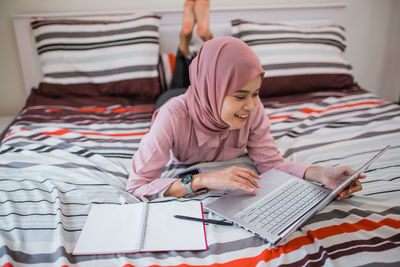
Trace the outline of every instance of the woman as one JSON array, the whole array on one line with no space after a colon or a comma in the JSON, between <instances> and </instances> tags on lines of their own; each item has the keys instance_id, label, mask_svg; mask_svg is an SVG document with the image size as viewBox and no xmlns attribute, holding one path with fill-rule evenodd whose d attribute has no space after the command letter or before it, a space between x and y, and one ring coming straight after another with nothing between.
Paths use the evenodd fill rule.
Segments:
<instances>
[{"instance_id":1,"label":"woman","mask_svg":"<svg viewBox=\"0 0 400 267\"><path fill-rule=\"evenodd\" d=\"M264 112L264 108L258 97L259 89L264 73L259 60L252 50L244 42L232 37L219 37L204 43L189 68L190 84L185 94L173 98L156 111L153 117L153 123L150 131L142 140L139 148L132 159L132 171L127 183L126 189L141 200L146 200L157 197L169 196L182 197L204 188L212 189L225 188L239 188L254 193L259 186L257 180L261 176L248 169L235 166L212 172L189 175L185 179L173 178L160 178L162 169L171 157L185 165L209 161L223 161L235 158L243 154L246 149L259 173L275 168L305 179L320 182L333 188L354 171L347 167L327 167L313 166L300 162L284 162L269 131L270 123ZM337 200L346 197L362 188L358 179L337 196ZM363 174L359 178L365 178Z\"/></svg>"}]
</instances>

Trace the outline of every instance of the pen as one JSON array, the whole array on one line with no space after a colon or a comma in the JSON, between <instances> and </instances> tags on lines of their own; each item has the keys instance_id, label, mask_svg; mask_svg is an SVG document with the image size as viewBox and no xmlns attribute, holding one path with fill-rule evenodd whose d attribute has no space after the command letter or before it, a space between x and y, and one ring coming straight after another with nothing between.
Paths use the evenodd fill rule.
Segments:
<instances>
[{"instance_id":1,"label":"pen","mask_svg":"<svg viewBox=\"0 0 400 267\"><path fill-rule=\"evenodd\" d=\"M201 222L211 223L212 224L232 226L233 224L233 223L222 221L210 219L205 219L192 217L180 215L174 215L175 218L189 220Z\"/></svg>"}]
</instances>

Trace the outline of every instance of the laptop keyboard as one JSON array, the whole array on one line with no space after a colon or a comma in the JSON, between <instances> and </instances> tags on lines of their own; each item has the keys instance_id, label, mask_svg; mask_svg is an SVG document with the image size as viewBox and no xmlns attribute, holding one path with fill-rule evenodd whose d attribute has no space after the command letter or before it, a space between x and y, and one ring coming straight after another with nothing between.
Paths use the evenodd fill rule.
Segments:
<instances>
[{"instance_id":1,"label":"laptop keyboard","mask_svg":"<svg viewBox=\"0 0 400 267\"><path fill-rule=\"evenodd\" d=\"M287 226L306 212L324 197L324 191L295 180L286 185L276 194L261 199L253 206L237 215L239 217L245 221L259 228L274 234L278 234L287 228Z\"/></svg>"}]
</instances>

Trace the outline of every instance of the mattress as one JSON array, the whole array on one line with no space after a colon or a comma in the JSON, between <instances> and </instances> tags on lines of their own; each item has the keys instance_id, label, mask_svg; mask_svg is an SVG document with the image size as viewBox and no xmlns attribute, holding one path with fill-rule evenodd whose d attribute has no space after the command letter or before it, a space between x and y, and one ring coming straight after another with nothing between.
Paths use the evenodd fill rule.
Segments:
<instances>
[{"instance_id":1,"label":"mattress","mask_svg":"<svg viewBox=\"0 0 400 267\"><path fill-rule=\"evenodd\" d=\"M302 161L317 165L329 166L346 165L355 169L388 144L393 147L366 171L367 178L362 181L363 190L344 200L332 202L287 239L278 249L241 228L206 224L206 231L209 248L205 251L192 251L75 256L71 255L92 204L115 204L139 202L134 196L125 191L125 184L129 175L131 159L138 147L141 139L150 129L150 122L154 107L154 102L125 97L47 97L34 90L28 99L27 104L4 134L0 149L0 266L148 266L298 266L302 265L325 266L370 266L375 264L393 266L400 263L400 107L354 86L340 90L326 90L283 96L262 98L266 113L272 123L271 132L285 160ZM162 177L171 177L188 168L199 167L202 171L236 165L254 168L246 154L239 158L224 162L205 162L190 166L170 162L163 169ZM224 192L210 191L193 198L172 198L154 199L153 202L172 201L200 201L207 203L219 197ZM206 212L207 217L220 219L217 215Z\"/></svg>"}]
</instances>

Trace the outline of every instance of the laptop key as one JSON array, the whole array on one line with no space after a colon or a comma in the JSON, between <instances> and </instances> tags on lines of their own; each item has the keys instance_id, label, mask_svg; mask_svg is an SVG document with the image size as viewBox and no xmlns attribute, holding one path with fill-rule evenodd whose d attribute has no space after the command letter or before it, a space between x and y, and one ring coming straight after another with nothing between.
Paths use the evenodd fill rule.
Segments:
<instances>
[{"instance_id":1,"label":"laptop key","mask_svg":"<svg viewBox=\"0 0 400 267\"><path fill-rule=\"evenodd\" d=\"M257 213L254 213L248 216L245 216L244 220L247 222L250 222L259 216L258 215Z\"/></svg>"}]
</instances>

